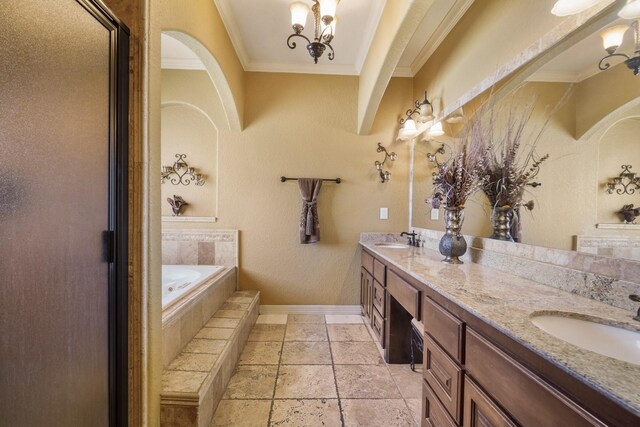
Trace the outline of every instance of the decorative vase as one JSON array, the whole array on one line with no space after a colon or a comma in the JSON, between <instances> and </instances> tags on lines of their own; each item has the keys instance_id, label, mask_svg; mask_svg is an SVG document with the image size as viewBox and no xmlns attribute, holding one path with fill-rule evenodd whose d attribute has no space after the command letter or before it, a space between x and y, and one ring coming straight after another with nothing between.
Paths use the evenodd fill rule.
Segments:
<instances>
[{"instance_id":1,"label":"decorative vase","mask_svg":"<svg viewBox=\"0 0 640 427\"><path fill-rule=\"evenodd\" d=\"M511 233L513 214L513 209L509 206L504 206L500 207L497 207L492 210L493 230L491 238L493 239L513 242L514 240Z\"/></svg>"},{"instance_id":2,"label":"decorative vase","mask_svg":"<svg viewBox=\"0 0 640 427\"><path fill-rule=\"evenodd\" d=\"M463 236L460 232L464 218L464 206L460 207L445 207L445 225L446 231L439 243L439 252L446 257L441 261L443 262L451 264L460 264L464 263L458 258L463 255L464 255L467 249L467 244Z\"/></svg>"}]
</instances>

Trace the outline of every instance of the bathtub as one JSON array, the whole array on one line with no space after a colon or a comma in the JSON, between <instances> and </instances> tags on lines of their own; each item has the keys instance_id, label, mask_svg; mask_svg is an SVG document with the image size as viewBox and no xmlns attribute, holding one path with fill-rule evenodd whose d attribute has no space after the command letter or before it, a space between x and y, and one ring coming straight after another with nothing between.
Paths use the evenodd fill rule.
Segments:
<instances>
[{"instance_id":1,"label":"bathtub","mask_svg":"<svg viewBox=\"0 0 640 427\"><path fill-rule=\"evenodd\" d=\"M197 292L199 287L223 272L226 268L221 266L205 265L162 265L162 308L165 310L173 306L178 302Z\"/></svg>"}]
</instances>

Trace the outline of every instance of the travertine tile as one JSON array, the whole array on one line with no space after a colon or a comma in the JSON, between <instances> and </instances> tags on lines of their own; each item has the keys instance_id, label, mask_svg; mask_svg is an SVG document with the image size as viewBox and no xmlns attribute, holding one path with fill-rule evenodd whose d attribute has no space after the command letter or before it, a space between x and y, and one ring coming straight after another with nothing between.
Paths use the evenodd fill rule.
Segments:
<instances>
[{"instance_id":1,"label":"travertine tile","mask_svg":"<svg viewBox=\"0 0 640 427\"><path fill-rule=\"evenodd\" d=\"M178 241L178 263L182 265L198 265L198 242L192 241Z\"/></svg>"},{"instance_id":2,"label":"travertine tile","mask_svg":"<svg viewBox=\"0 0 640 427\"><path fill-rule=\"evenodd\" d=\"M263 315L259 315L258 320L257 318L256 324L287 324L288 314L265 314Z\"/></svg>"},{"instance_id":3,"label":"travertine tile","mask_svg":"<svg viewBox=\"0 0 640 427\"><path fill-rule=\"evenodd\" d=\"M248 341L282 341L284 338L285 329L285 325L261 324L255 324L249 336Z\"/></svg>"},{"instance_id":4,"label":"travertine tile","mask_svg":"<svg viewBox=\"0 0 640 427\"><path fill-rule=\"evenodd\" d=\"M281 362L283 365L306 364L310 365L321 364L326 364L330 365L332 363L329 345L329 342L300 342L288 341L284 343L282 351Z\"/></svg>"},{"instance_id":5,"label":"travertine tile","mask_svg":"<svg viewBox=\"0 0 640 427\"><path fill-rule=\"evenodd\" d=\"M198 265L215 265L215 242L197 242L198 258Z\"/></svg>"},{"instance_id":6,"label":"travertine tile","mask_svg":"<svg viewBox=\"0 0 640 427\"><path fill-rule=\"evenodd\" d=\"M228 341L226 340L200 339L193 338L187 345L184 349L182 353L201 353L216 354L220 354L226 345Z\"/></svg>"},{"instance_id":7,"label":"travertine tile","mask_svg":"<svg viewBox=\"0 0 640 427\"><path fill-rule=\"evenodd\" d=\"M233 329L237 327L240 323L240 319L230 318L222 318L212 317L206 324L207 327L218 328L224 328Z\"/></svg>"},{"instance_id":8,"label":"travertine tile","mask_svg":"<svg viewBox=\"0 0 640 427\"><path fill-rule=\"evenodd\" d=\"M227 310L219 309L214 315L214 317L219 318L227 318L240 319L244 316L245 312L245 310Z\"/></svg>"},{"instance_id":9,"label":"travertine tile","mask_svg":"<svg viewBox=\"0 0 640 427\"><path fill-rule=\"evenodd\" d=\"M328 333L330 341L371 341L373 340L367 328L364 324L331 324L327 325Z\"/></svg>"},{"instance_id":10,"label":"travertine tile","mask_svg":"<svg viewBox=\"0 0 640 427\"><path fill-rule=\"evenodd\" d=\"M250 304L254 299L254 297L246 296L235 296L235 293L234 296L229 297L227 300L229 302L246 303Z\"/></svg>"},{"instance_id":11,"label":"travertine tile","mask_svg":"<svg viewBox=\"0 0 640 427\"><path fill-rule=\"evenodd\" d=\"M276 381L277 366L267 365L239 365L236 369L227 386L223 399L272 399Z\"/></svg>"},{"instance_id":12,"label":"travertine tile","mask_svg":"<svg viewBox=\"0 0 640 427\"><path fill-rule=\"evenodd\" d=\"M238 363L246 365L276 365L279 363L281 350L282 346L282 342L266 342L255 341L251 342L247 342L245 347L241 355Z\"/></svg>"},{"instance_id":13,"label":"travertine tile","mask_svg":"<svg viewBox=\"0 0 640 427\"><path fill-rule=\"evenodd\" d=\"M220 339L224 340L229 339L232 335L234 331L233 329L214 328L204 327L196 334L195 338L208 339Z\"/></svg>"},{"instance_id":14,"label":"travertine tile","mask_svg":"<svg viewBox=\"0 0 640 427\"><path fill-rule=\"evenodd\" d=\"M179 264L178 255L178 241L166 241L162 240L162 265L174 265Z\"/></svg>"},{"instance_id":15,"label":"travertine tile","mask_svg":"<svg viewBox=\"0 0 640 427\"><path fill-rule=\"evenodd\" d=\"M365 399L342 399L341 403L345 427L406 427L414 425L413 417L403 399L377 399L373 400Z\"/></svg>"},{"instance_id":16,"label":"travertine tile","mask_svg":"<svg viewBox=\"0 0 640 427\"><path fill-rule=\"evenodd\" d=\"M416 365L416 372L411 371L410 365L402 364L399 365L395 364L388 365L389 370L401 393L403 398L408 399L420 399L422 395L422 365Z\"/></svg>"},{"instance_id":17,"label":"travertine tile","mask_svg":"<svg viewBox=\"0 0 640 427\"><path fill-rule=\"evenodd\" d=\"M210 372L215 363L218 358L218 354L196 353L182 353L171 362L168 368L169 370L182 371L189 371Z\"/></svg>"},{"instance_id":18,"label":"travertine tile","mask_svg":"<svg viewBox=\"0 0 640 427\"><path fill-rule=\"evenodd\" d=\"M267 427L271 405L271 400L221 400L216 411L210 427Z\"/></svg>"},{"instance_id":19,"label":"travertine tile","mask_svg":"<svg viewBox=\"0 0 640 427\"><path fill-rule=\"evenodd\" d=\"M176 371L164 370L162 377L162 392L173 392L196 393L199 389L207 375L205 372L183 371Z\"/></svg>"},{"instance_id":20,"label":"travertine tile","mask_svg":"<svg viewBox=\"0 0 640 427\"><path fill-rule=\"evenodd\" d=\"M285 427L336 427L341 425L341 420L339 407L337 399L297 399L293 400L275 400L274 403L270 426Z\"/></svg>"},{"instance_id":21,"label":"travertine tile","mask_svg":"<svg viewBox=\"0 0 640 427\"><path fill-rule=\"evenodd\" d=\"M320 324L308 324L302 323L298 324L289 322L286 330L285 341L327 341L326 325L324 323Z\"/></svg>"},{"instance_id":22,"label":"travertine tile","mask_svg":"<svg viewBox=\"0 0 640 427\"><path fill-rule=\"evenodd\" d=\"M331 343L331 348L333 359L335 364L380 364L384 362L376 346L372 341L366 342L341 342L335 341Z\"/></svg>"},{"instance_id":23,"label":"travertine tile","mask_svg":"<svg viewBox=\"0 0 640 427\"><path fill-rule=\"evenodd\" d=\"M364 324L363 318L359 315L325 315L325 320L327 324Z\"/></svg>"},{"instance_id":24,"label":"travertine tile","mask_svg":"<svg viewBox=\"0 0 640 427\"><path fill-rule=\"evenodd\" d=\"M275 398L337 398L337 395L332 366L326 365L281 365L278 374L275 396Z\"/></svg>"},{"instance_id":25,"label":"travertine tile","mask_svg":"<svg viewBox=\"0 0 640 427\"><path fill-rule=\"evenodd\" d=\"M314 324L325 323L324 315L306 314L290 314L288 319L288 323L310 323Z\"/></svg>"},{"instance_id":26,"label":"travertine tile","mask_svg":"<svg viewBox=\"0 0 640 427\"><path fill-rule=\"evenodd\" d=\"M380 365L339 365L335 366L336 381L338 386L339 393L341 398L367 398L371 399L390 398L400 398L402 397L386 365L382 364Z\"/></svg>"},{"instance_id":27,"label":"travertine tile","mask_svg":"<svg viewBox=\"0 0 640 427\"><path fill-rule=\"evenodd\" d=\"M410 411L413 416L416 427L420 427L421 423L421 414L422 414L421 410L422 398L416 399L404 399Z\"/></svg>"},{"instance_id":28,"label":"travertine tile","mask_svg":"<svg viewBox=\"0 0 640 427\"><path fill-rule=\"evenodd\" d=\"M249 305L249 303L236 302L231 302L227 301L221 308L223 310L239 310L243 311L248 309Z\"/></svg>"}]
</instances>

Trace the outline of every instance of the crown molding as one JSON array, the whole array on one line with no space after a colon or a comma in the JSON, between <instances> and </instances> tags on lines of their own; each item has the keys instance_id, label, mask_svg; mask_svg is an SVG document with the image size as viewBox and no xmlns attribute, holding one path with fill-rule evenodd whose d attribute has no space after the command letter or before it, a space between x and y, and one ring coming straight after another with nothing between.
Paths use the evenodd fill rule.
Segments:
<instances>
[{"instance_id":1,"label":"crown molding","mask_svg":"<svg viewBox=\"0 0 640 427\"><path fill-rule=\"evenodd\" d=\"M440 24L429 38L420 52L412 62L410 67L412 72L412 77L416 75L440 45L471 6L475 0L457 0Z\"/></svg>"},{"instance_id":2,"label":"crown molding","mask_svg":"<svg viewBox=\"0 0 640 427\"><path fill-rule=\"evenodd\" d=\"M161 58L161 69L169 69L192 70L205 70L204 64L198 59L172 58Z\"/></svg>"},{"instance_id":3,"label":"crown molding","mask_svg":"<svg viewBox=\"0 0 640 427\"><path fill-rule=\"evenodd\" d=\"M245 67L245 71L256 72L289 73L312 74L343 75L350 75L348 76L359 75L354 65L324 64L315 64L311 62L303 64L301 63L280 63L258 62L251 62Z\"/></svg>"},{"instance_id":4,"label":"crown molding","mask_svg":"<svg viewBox=\"0 0 640 427\"><path fill-rule=\"evenodd\" d=\"M363 39L364 41L356 58L355 63L355 67L358 75L360 74L365 60L374 38L386 5L386 1L378 1L377 6L373 13L371 14L365 30Z\"/></svg>"},{"instance_id":5,"label":"crown molding","mask_svg":"<svg viewBox=\"0 0 640 427\"><path fill-rule=\"evenodd\" d=\"M227 2L231 0L213 0L223 22L224 26L244 70L247 71L247 65L249 62L249 58L241 38L239 37L238 32L231 30L235 28L239 28Z\"/></svg>"}]
</instances>

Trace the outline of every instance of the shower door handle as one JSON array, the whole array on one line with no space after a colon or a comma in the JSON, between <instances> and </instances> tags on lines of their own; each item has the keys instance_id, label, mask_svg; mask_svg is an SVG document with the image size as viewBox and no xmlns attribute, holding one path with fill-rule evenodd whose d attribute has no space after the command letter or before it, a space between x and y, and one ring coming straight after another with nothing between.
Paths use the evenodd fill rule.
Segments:
<instances>
[{"instance_id":1,"label":"shower door handle","mask_svg":"<svg viewBox=\"0 0 640 427\"><path fill-rule=\"evenodd\" d=\"M115 231L110 230L106 230L102 232L103 250L103 257L104 262L111 263L115 262Z\"/></svg>"}]
</instances>

